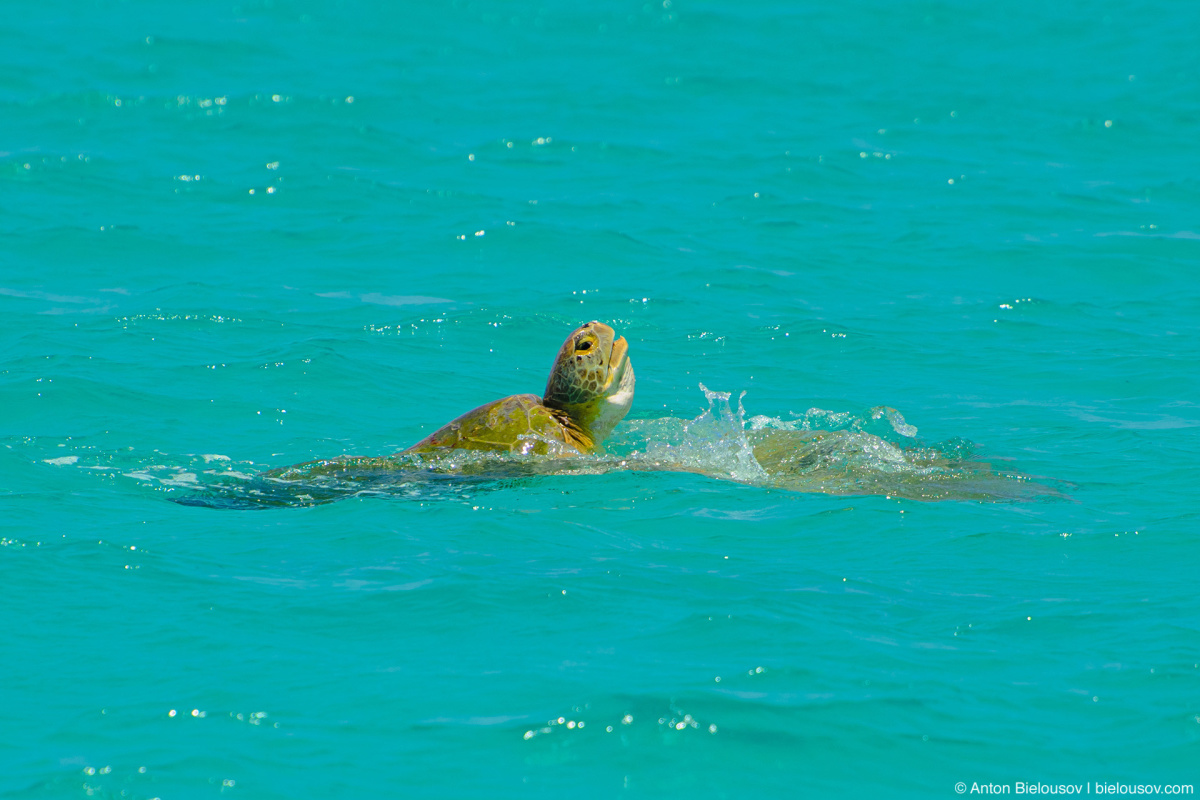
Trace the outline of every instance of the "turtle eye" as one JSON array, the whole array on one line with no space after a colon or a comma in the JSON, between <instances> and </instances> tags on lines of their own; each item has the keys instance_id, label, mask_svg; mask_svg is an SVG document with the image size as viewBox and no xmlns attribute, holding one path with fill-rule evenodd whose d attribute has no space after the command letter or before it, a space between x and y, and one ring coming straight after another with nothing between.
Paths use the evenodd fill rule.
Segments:
<instances>
[{"instance_id":1,"label":"turtle eye","mask_svg":"<svg viewBox=\"0 0 1200 800\"><path fill-rule=\"evenodd\" d=\"M589 341L583 341L577 345L576 349L580 351L585 351L590 349L593 343Z\"/></svg>"}]
</instances>

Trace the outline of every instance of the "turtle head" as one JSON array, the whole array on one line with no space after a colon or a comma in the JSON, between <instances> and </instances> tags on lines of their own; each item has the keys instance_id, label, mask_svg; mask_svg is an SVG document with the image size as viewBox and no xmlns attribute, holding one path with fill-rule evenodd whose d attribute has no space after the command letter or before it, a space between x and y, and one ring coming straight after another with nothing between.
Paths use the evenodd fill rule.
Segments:
<instances>
[{"instance_id":1,"label":"turtle head","mask_svg":"<svg viewBox=\"0 0 1200 800\"><path fill-rule=\"evenodd\" d=\"M612 328L602 323L594 321L581 326L568 337L556 356L542 402L548 407L566 412L574 423L598 446L628 412L634 393L634 373L627 355L628 346L624 337L618 338Z\"/></svg>"}]
</instances>

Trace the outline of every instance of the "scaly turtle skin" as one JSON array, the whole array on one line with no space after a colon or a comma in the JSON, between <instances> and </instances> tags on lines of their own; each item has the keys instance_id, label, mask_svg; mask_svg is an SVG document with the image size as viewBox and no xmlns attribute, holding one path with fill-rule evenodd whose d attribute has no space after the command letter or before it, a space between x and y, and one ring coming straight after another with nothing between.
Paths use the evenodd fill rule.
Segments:
<instances>
[{"instance_id":1,"label":"scaly turtle skin","mask_svg":"<svg viewBox=\"0 0 1200 800\"><path fill-rule=\"evenodd\" d=\"M605 324L594 321L583 325L568 337L557 354L542 398L529 394L509 396L483 405L457 418L397 455L461 449L507 453L566 454L588 454L596 451L629 409L634 391L634 373L627 355L627 343Z\"/></svg>"}]
</instances>

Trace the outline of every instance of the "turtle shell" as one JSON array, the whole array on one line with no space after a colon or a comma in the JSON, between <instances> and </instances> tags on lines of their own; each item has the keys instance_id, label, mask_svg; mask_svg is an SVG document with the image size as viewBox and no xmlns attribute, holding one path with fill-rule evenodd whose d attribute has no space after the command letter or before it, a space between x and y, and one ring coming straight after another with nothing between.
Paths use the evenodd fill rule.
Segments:
<instances>
[{"instance_id":1,"label":"turtle shell","mask_svg":"<svg viewBox=\"0 0 1200 800\"><path fill-rule=\"evenodd\" d=\"M579 451L567 427L569 420L564 412L550 409L543 404L542 399L532 394L520 394L507 397L485 404L458 417L407 449L402 454L435 452L448 449L461 449L520 454L532 453L546 455L563 448L569 451Z\"/></svg>"}]
</instances>

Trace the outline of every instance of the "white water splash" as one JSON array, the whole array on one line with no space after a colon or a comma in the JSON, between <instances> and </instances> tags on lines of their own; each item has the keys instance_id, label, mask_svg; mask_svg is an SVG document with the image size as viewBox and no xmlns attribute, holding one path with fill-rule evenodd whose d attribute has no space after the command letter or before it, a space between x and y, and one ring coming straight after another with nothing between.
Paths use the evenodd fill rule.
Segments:
<instances>
[{"instance_id":1,"label":"white water splash","mask_svg":"<svg viewBox=\"0 0 1200 800\"><path fill-rule=\"evenodd\" d=\"M885 406L880 406L872 409L872 419L879 419L884 416L891 425L893 430L902 436L909 438L915 437L917 433L917 428L907 423L902 415L896 409Z\"/></svg>"},{"instance_id":2,"label":"white water splash","mask_svg":"<svg viewBox=\"0 0 1200 800\"><path fill-rule=\"evenodd\" d=\"M815 408L808 409L804 414L793 420L783 420L779 418L756 414L747 421L750 431L769 429L811 431L866 430L869 426L870 421L886 419L892 431L906 438L915 438L918 431L916 427L908 423L898 410L887 406L878 406L871 409L864 415L857 415L851 412L838 412Z\"/></svg>"},{"instance_id":3,"label":"white water splash","mask_svg":"<svg viewBox=\"0 0 1200 800\"><path fill-rule=\"evenodd\" d=\"M684 424L682 438L675 442L649 442L646 452L648 456L688 467L727 474L734 480L745 482L758 482L768 476L754 457L752 448L745 434L745 410L743 405L744 391L740 394L736 412L730 405L731 393L710 390L701 383L700 386L710 406L698 417Z\"/></svg>"},{"instance_id":4,"label":"white water splash","mask_svg":"<svg viewBox=\"0 0 1200 800\"><path fill-rule=\"evenodd\" d=\"M695 472L715 478L794 491L839 494L880 494L926 500L951 499L1022 499L1058 493L1014 473L996 471L975 459L973 446L961 439L930 446L916 440L917 430L894 407L878 406L859 413L812 408L790 420L758 414L747 419L741 392L736 410L730 406L731 393L713 391L700 384L710 407L694 420L665 419L632 421L617 431L607 450L619 460L619 468Z\"/></svg>"}]
</instances>

